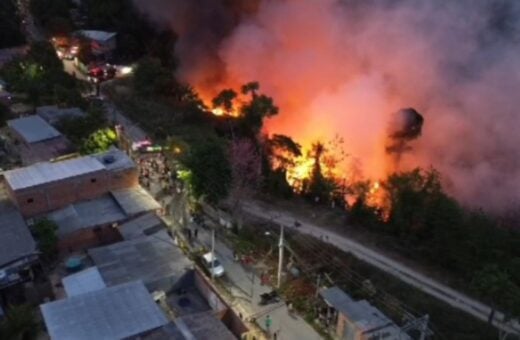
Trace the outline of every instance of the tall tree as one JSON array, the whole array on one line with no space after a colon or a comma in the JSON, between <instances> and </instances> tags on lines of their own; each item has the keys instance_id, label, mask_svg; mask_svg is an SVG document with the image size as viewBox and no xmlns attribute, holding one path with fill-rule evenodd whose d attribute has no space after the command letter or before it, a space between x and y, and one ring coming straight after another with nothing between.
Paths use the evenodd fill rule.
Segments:
<instances>
[{"instance_id":1,"label":"tall tree","mask_svg":"<svg viewBox=\"0 0 520 340\"><path fill-rule=\"evenodd\" d=\"M166 95L172 93L174 86L173 72L162 66L158 59L146 58L140 61L135 71L133 80L136 91L143 96L148 96L154 94L159 94Z\"/></svg>"},{"instance_id":2,"label":"tall tree","mask_svg":"<svg viewBox=\"0 0 520 340\"><path fill-rule=\"evenodd\" d=\"M258 91L260 87L259 82L255 81L253 81L242 85L241 89L241 93L245 95L249 94L250 92L253 99L257 96L257 91Z\"/></svg>"},{"instance_id":3,"label":"tall tree","mask_svg":"<svg viewBox=\"0 0 520 340\"><path fill-rule=\"evenodd\" d=\"M181 161L184 165L192 173L189 177L194 195L198 198L204 198L210 203L216 203L225 198L229 193L232 178L231 167L228 159L219 141L213 140L206 140L206 141L195 143L183 157Z\"/></svg>"},{"instance_id":4,"label":"tall tree","mask_svg":"<svg viewBox=\"0 0 520 340\"><path fill-rule=\"evenodd\" d=\"M234 105L234 101L237 97L237 93L232 89L224 89L214 98L213 98L212 102L213 108L222 108L227 115L231 115L233 113Z\"/></svg>"},{"instance_id":5,"label":"tall tree","mask_svg":"<svg viewBox=\"0 0 520 340\"><path fill-rule=\"evenodd\" d=\"M42 219L35 224L33 228L34 233L38 242L38 246L40 250L43 254L44 258L48 260L52 260L57 254L57 250L58 238L56 234L58 227L53 221L46 219Z\"/></svg>"},{"instance_id":6,"label":"tall tree","mask_svg":"<svg viewBox=\"0 0 520 340\"><path fill-rule=\"evenodd\" d=\"M259 94L252 97L252 98L249 102L242 105L241 110L241 117L244 128L246 135L249 130L249 134L255 136L259 133L263 126L264 119L278 114L279 109L274 103L273 99L263 94Z\"/></svg>"},{"instance_id":7,"label":"tall tree","mask_svg":"<svg viewBox=\"0 0 520 340\"><path fill-rule=\"evenodd\" d=\"M250 139L233 139L230 146L230 161L232 172L232 180L230 196L234 218L237 223L238 229L242 229L242 205L247 196L260 186L262 170L261 167L261 158L256 146Z\"/></svg>"}]
</instances>

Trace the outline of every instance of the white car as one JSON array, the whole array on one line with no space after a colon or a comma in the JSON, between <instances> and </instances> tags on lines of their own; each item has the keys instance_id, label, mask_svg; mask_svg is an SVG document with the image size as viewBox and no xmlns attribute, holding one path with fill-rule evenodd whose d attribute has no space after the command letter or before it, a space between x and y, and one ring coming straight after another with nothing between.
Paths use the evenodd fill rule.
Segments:
<instances>
[{"instance_id":1,"label":"white car","mask_svg":"<svg viewBox=\"0 0 520 340\"><path fill-rule=\"evenodd\" d=\"M204 264L210 273L211 274L216 277L220 277L224 275L225 271L224 272L224 268L215 255L213 258L211 251L202 256Z\"/></svg>"}]
</instances>

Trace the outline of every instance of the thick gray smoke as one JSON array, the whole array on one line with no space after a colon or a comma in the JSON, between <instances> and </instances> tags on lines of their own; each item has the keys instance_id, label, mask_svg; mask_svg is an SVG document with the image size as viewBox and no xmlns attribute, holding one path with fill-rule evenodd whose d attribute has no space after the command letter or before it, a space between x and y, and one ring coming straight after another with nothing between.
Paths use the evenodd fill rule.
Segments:
<instances>
[{"instance_id":1,"label":"thick gray smoke","mask_svg":"<svg viewBox=\"0 0 520 340\"><path fill-rule=\"evenodd\" d=\"M266 124L269 132L287 134L306 144L338 134L343 137L348 153L361 160L365 175L376 178L384 176L391 168L385 150L387 128L395 111L402 107L415 107L426 120L421 137L414 142L414 148L401 156L400 168L435 166L443 175L447 188L463 202L496 211L517 206L520 199L520 117L517 111L520 106L520 1L512 0L403 0L387 1L365 0L261 0L250 8L243 7L250 1L210 0L135 0L142 9L162 23L166 23L179 33L180 40L177 52L182 64L180 75L202 91L208 91L208 84L216 84L214 90L258 79L264 91L273 96L280 108L280 114Z\"/></svg>"}]
</instances>

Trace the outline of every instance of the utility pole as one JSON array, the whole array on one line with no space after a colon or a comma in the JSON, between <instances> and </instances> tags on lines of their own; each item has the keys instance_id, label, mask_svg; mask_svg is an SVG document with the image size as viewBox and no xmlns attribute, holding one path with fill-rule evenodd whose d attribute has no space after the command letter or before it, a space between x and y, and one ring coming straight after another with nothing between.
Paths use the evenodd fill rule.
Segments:
<instances>
[{"instance_id":1,"label":"utility pole","mask_svg":"<svg viewBox=\"0 0 520 340\"><path fill-rule=\"evenodd\" d=\"M215 252L215 230L213 227L212 231L211 248L211 277L213 281L214 279L214 270Z\"/></svg>"},{"instance_id":2,"label":"utility pole","mask_svg":"<svg viewBox=\"0 0 520 340\"><path fill-rule=\"evenodd\" d=\"M254 289L255 273L253 269L251 272L252 273L251 280L251 294L250 292L251 299L251 303L253 300L254 293Z\"/></svg>"},{"instance_id":3,"label":"utility pole","mask_svg":"<svg viewBox=\"0 0 520 340\"><path fill-rule=\"evenodd\" d=\"M279 243L279 261L278 265L277 282L277 288L280 288L281 283L282 269L283 263L284 243L284 225L280 224L281 229Z\"/></svg>"}]
</instances>

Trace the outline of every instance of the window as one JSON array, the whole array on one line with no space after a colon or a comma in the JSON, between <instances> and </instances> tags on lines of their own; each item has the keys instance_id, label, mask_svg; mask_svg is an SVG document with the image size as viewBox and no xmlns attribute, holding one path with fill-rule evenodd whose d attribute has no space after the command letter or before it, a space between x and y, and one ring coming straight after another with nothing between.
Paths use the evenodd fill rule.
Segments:
<instances>
[{"instance_id":1,"label":"window","mask_svg":"<svg viewBox=\"0 0 520 340\"><path fill-rule=\"evenodd\" d=\"M97 181L97 179L96 178L92 178L90 179L91 183L96 183Z\"/></svg>"},{"instance_id":2,"label":"window","mask_svg":"<svg viewBox=\"0 0 520 340\"><path fill-rule=\"evenodd\" d=\"M27 203L33 203L34 201L34 199L33 198L29 198L28 200L27 198Z\"/></svg>"}]
</instances>

